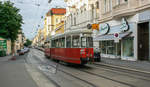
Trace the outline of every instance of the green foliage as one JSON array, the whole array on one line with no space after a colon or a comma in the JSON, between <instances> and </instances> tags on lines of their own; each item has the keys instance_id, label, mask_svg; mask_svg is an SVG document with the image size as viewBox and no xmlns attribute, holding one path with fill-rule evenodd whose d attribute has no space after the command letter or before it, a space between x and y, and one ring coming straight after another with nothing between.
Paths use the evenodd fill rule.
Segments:
<instances>
[{"instance_id":1,"label":"green foliage","mask_svg":"<svg viewBox=\"0 0 150 87\"><path fill-rule=\"evenodd\" d=\"M5 2L4 3L0 1L0 36L4 38L11 39L12 43L13 42L17 39L19 32L20 29L21 31L21 27L23 23L22 17L19 13L19 9L13 6L15 5L9 1Z\"/></svg>"},{"instance_id":2,"label":"green foliage","mask_svg":"<svg viewBox=\"0 0 150 87\"><path fill-rule=\"evenodd\" d=\"M29 39L27 39L25 44L23 45L27 47L31 45L32 43L33 42L29 40Z\"/></svg>"}]
</instances>

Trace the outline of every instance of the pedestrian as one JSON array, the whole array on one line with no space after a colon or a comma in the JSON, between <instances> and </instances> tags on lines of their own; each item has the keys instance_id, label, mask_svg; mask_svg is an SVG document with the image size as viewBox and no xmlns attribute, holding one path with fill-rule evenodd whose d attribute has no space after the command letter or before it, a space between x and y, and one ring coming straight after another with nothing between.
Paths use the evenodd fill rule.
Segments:
<instances>
[{"instance_id":1,"label":"pedestrian","mask_svg":"<svg viewBox=\"0 0 150 87\"><path fill-rule=\"evenodd\" d=\"M94 50L94 61L99 62L101 61L100 50L97 46Z\"/></svg>"}]
</instances>

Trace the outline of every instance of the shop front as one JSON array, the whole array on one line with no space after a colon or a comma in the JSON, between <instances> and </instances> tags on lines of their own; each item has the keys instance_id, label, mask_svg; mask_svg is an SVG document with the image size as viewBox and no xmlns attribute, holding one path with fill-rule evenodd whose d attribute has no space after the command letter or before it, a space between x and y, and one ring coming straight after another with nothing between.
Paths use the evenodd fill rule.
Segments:
<instances>
[{"instance_id":1,"label":"shop front","mask_svg":"<svg viewBox=\"0 0 150 87\"><path fill-rule=\"evenodd\" d=\"M7 40L6 40L2 38L0 38L0 58L2 56L6 56L7 48Z\"/></svg>"},{"instance_id":2,"label":"shop front","mask_svg":"<svg viewBox=\"0 0 150 87\"><path fill-rule=\"evenodd\" d=\"M94 41L99 41L99 46L101 50L101 56L105 58L110 58L126 60L136 60L134 56L135 56L134 53L135 53L134 49L134 45L135 41L134 42L135 37L134 30L136 27L136 23L132 22L128 22L125 18L121 18L123 19L120 19L120 23L119 24L114 26L109 23L110 22L106 23L100 24L99 30L99 34L94 38Z\"/></svg>"},{"instance_id":3,"label":"shop front","mask_svg":"<svg viewBox=\"0 0 150 87\"><path fill-rule=\"evenodd\" d=\"M137 56L138 60L144 60L144 61L146 60L150 60L150 9L146 9L148 10L143 11L138 14L139 15L138 20L137 28L137 32L138 36L137 34L138 40L138 51L137 49L138 55Z\"/></svg>"}]
</instances>

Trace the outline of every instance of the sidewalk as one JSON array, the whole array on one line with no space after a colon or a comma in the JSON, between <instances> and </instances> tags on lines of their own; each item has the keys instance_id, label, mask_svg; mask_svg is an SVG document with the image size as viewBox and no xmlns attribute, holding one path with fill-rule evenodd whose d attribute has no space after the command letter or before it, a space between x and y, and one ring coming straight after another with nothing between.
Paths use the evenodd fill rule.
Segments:
<instances>
[{"instance_id":1,"label":"sidewalk","mask_svg":"<svg viewBox=\"0 0 150 87\"><path fill-rule=\"evenodd\" d=\"M102 57L101 62L96 62L96 64L100 64L107 65L109 66L122 68L136 71L146 72L150 73L150 61L128 61L117 59L103 58Z\"/></svg>"},{"instance_id":2,"label":"sidewalk","mask_svg":"<svg viewBox=\"0 0 150 87\"><path fill-rule=\"evenodd\" d=\"M22 55L22 57L17 57L17 60L13 61L8 59L12 58L10 57L12 56L8 56L4 57L0 57L0 87L37 87L36 83L33 81L31 77L26 70L25 65L25 63Z\"/></svg>"},{"instance_id":3,"label":"sidewalk","mask_svg":"<svg viewBox=\"0 0 150 87\"><path fill-rule=\"evenodd\" d=\"M3 56L5 57L0 57L0 62L8 61L12 56Z\"/></svg>"}]
</instances>

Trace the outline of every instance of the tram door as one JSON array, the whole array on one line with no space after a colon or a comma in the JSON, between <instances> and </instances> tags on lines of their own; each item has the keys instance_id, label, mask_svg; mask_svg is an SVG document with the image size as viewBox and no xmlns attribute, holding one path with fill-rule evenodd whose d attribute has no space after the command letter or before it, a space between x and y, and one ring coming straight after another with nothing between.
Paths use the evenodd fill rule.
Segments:
<instances>
[{"instance_id":1,"label":"tram door","mask_svg":"<svg viewBox=\"0 0 150 87\"><path fill-rule=\"evenodd\" d=\"M146 23L142 23L138 24L138 59L141 60L148 60L149 58L149 22L144 22Z\"/></svg>"}]
</instances>

